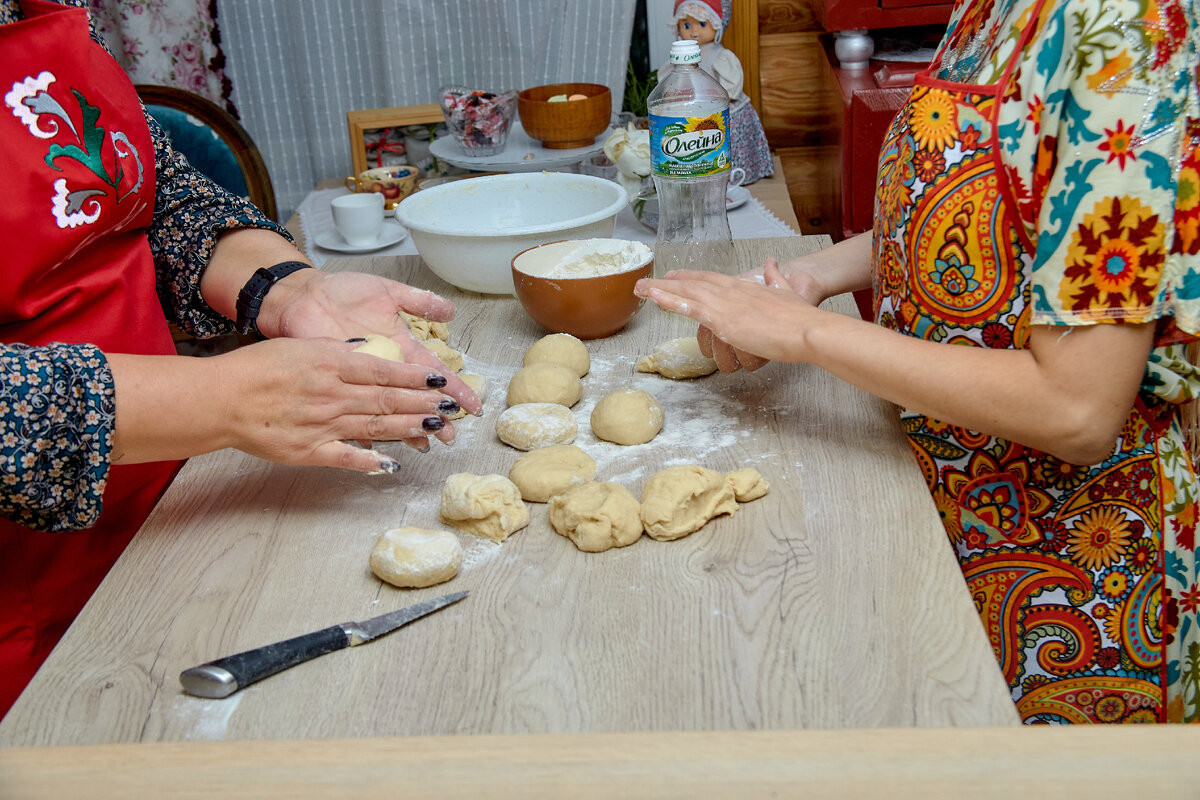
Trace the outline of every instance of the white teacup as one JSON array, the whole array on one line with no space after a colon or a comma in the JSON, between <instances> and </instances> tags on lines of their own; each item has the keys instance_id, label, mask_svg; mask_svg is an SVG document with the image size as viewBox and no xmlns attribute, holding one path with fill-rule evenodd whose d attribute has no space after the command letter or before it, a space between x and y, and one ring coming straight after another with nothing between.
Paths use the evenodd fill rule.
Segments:
<instances>
[{"instance_id":1,"label":"white teacup","mask_svg":"<svg viewBox=\"0 0 1200 800\"><path fill-rule=\"evenodd\" d=\"M368 192L345 195L334 198L331 203L331 208L335 229L347 244L354 246L365 246L375 243L381 234L384 217L384 196L378 193Z\"/></svg>"},{"instance_id":2,"label":"white teacup","mask_svg":"<svg viewBox=\"0 0 1200 800\"><path fill-rule=\"evenodd\" d=\"M744 169L740 167L735 167L730 172L728 183L729 186L740 186L745 181L746 173Z\"/></svg>"}]
</instances>

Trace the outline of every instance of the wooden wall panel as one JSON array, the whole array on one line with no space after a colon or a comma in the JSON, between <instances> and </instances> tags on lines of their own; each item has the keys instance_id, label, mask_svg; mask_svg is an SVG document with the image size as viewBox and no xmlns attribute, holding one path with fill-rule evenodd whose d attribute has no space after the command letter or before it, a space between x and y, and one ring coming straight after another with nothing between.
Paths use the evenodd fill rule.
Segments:
<instances>
[{"instance_id":1,"label":"wooden wall panel","mask_svg":"<svg viewBox=\"0 0 1200 800\"><path fill-rule=\"evenodd\" d=\"M760 88L761 100L760 113L769 142L774 148L828 144L836 137L835 114L839 113L839 102L832 86L828 83L824 66L824 52L817 31L762 35L759 42Z\"/></svg>"}]
</instances>

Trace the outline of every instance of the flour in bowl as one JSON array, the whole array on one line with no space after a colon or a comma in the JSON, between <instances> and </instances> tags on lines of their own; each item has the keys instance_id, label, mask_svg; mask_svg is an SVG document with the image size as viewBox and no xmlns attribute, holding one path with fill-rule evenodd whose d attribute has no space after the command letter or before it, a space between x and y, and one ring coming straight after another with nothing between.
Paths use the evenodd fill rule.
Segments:
<instances>
[{"instance_id":1,"label":"flour in bowl","mask_svg":"<svg viewBox=\"0 0 1200 800\"><path fill-rule=\"evenodd\" d=\"M551 266L543 273L544 277L559 278L578 278L595 277L625 272L645 264L652 258L652 251L647 245L639 241L595 238L580 241L555 264Z\"/></svg>"}]
</instances>

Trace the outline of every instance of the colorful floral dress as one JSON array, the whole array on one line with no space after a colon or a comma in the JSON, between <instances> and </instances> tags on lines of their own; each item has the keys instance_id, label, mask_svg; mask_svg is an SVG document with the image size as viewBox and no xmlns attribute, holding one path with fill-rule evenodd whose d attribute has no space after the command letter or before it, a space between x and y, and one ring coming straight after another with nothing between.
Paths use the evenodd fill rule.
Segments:
<instances>
[{"instance_id":1,"label":"colorful floral dress","mask_svg":"<svg viewBox=\"0 0 1200 800\"><path fill-rule=\"evenodd\" d=\"M1200 393L1200 374L1184 357L1184 347L1200 329L1200 110L1196 10L1193 0L981 0L959 3L937 56L894 121L881 151L874 236L876 321L906 335L948 344L997 348L1027 348L1031 326L1156 322L1157 336L1135 405L1111 454L1102 463L1080 467L1019 444L905 411L906 429L1019 712L1030 723L1200 721L1200 600L1195 543L1199 488L1181 428L1179 406Z\"/></svg>"}]
</instances>

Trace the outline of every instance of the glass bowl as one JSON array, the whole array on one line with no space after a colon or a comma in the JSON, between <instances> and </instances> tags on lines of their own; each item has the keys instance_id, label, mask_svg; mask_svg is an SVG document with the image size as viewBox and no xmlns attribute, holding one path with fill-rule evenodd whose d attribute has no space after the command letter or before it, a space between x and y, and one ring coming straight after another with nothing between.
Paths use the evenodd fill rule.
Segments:
<instances>
[{"instance_id":1,"label":"glass bowl","mask_svg":"<svg viewBox=\"0 0 1200 800\"><path fill-rule=\"evenodd\" d=\"M493 156L504 150L517 106L517 94L516 90L498 93L472 89L464 86L445 86L440 91L440 103L448 129L466 156L477 157Z\"/></svg>"}]
</instances>

